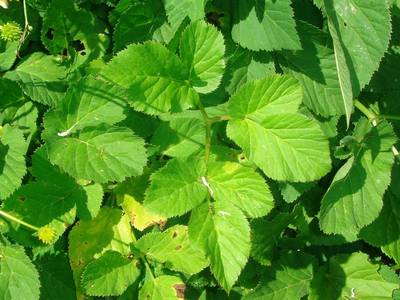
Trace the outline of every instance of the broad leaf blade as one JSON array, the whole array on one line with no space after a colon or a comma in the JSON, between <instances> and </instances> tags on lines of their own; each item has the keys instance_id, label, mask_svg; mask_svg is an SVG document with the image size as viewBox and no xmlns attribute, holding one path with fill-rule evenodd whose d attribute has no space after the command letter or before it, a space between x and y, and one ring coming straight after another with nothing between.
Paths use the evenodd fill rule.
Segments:
<instances>
[{"instance_id":1,"label":"broad leaf blade","mask_svg":"<svg viewBox=\"0 0 400 300\"><path fill-rule=\"evenodd\" d=\"M189 236L192 242L203 249L206 253L210 260L212 272L220 284L226 291L230 290L237 280L239 275L244 267L250 254L250 230L248 222L242 212L237 208L226 202L219 201L210 205L206 203L198 207L193 212L189 224Z\"/></svg>"},{"instance_id":2,"label":"broad leaf blade","mask_svg":"<svg viewBox=\"0 0 400 300\"><path fill-rule=\"evenodd\" d=\"M187 66L190 71L190 77L195 90L200 93L209 93L213 91L219 86L225 68L224 58L225 48L223 36L215 27L202 21L196 21L186 28L182 35L180 43L180 53L183 63Z\"/></svg>"}]
</instances>

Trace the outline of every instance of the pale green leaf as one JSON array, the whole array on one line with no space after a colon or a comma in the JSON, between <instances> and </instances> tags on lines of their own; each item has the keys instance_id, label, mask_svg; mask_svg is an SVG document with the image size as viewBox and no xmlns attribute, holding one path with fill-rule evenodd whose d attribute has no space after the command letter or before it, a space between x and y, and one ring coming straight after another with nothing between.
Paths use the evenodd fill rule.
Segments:
<instances>
[{"instance_id":1,"label":"pale green leaf","mask_svg":"<svg viewBox=\"0 0 400 300\"><path fill-rule=\"evenodd\" d=\"M207 192L207 188L202 182L201 177L204 176L205 168L203 161L189 157L186 159L173 159L168 162L166 166L151 175L151 183L146 192L144 204L146 208L163 216L170 217L181 215L189 211L201 203L205 199Z\"/></svg>"},{"instance_id":2,"label":"pale green leaf","mask_svg":"<svg viewBox=\"0 0 400 300\"><path fill-rule=\"evenodd\" d=\"M77 289L77 295L82 295L83 292L80 286L82 270L94 259L99 258L102 254L108 250L116 251L124 255L129 255L131 251L129 244L133 243L135 239L132 232L128 217L123 214L121 210L107 207L103 207L97 216L92 220L80 220L69 233L69 250L68 250L71 267L73 271L74 278Z\"/></svg>"},{"instance_id":3,"label":"pale green leaf","mask_svg":"<svg viewBox=\"0 0 400 300\"><path fill-rule=\"evenodd\" d=\"M128 93L128 100L135 109L150 114L159 114L170 111L177 112L195 105L198 101L198 95L191 86L189 80L189 71L176 55L160 44L155 42L147 42L143 44L133 44L117 54L105 68L101 72L100 76L107 81L120 86L126 89Z\"/></svg>"},{"instance_id":4,"label":"pale green leaf","mask_svg":"<svg viewBox=\"0 0 400 300\"><path fill-rule=\"evenodd\" d=\"M123 181L126 177L138 175L142 173L143 168L146 164L146 155L143 140L135 135L132 131L126 128L103 125L99 125L95 127L87 127L76 133L68 135L62 135L54 133L52 137L46 134L47 143L46 143L49 156L51 162L59 166L69 174L78 179L94 180L99 183L103 183L109 181Z\"/></svg>"},{"instance_id":5,"label":"pale green leaf","mask_svg":"<svg viewBox=\"0 0 400 300\"><path fill-rule=\"evenodd\" d=\"M161 276L156 278L151 278L147 279L139 292L138 300L178 300L184 298L184 293L181 291L185 289L185 285L179 277L166 275Z\"/></svg>"},{"instance_id":6,"label":"pale green leaf","mask_svg":"<svg viewBox=\"0 0 400 300\"><path fill-rule=\"evenodd\" d=\"M256 51L261 50L272 51L270 50L293 49L300 49L301 45L296 31L294 18L290 0L282 0L278 1L272 0L259 1L255 0L244 0L234 3L234 22L232 30L232 37L234 41L238 43L243 47Z\"/></svg>"},{"instance_id":7,"label":"pale green leaf","mask_svg":"<svg viewBox=\"0 0 400 300\"><path fill-rule=\"evenodd\" d=\"M360 237L369 243L377 247L380 247L385 254L394 259L396 263L400 263L400 208L400 170L398 164L393 168L392 177L392 183L385 195L382 211L380 213L379 217L371 224L367 226L360 231Z\"/></svg>"},{"instance_id":8,"label":"pale green leaf","mask_svg":"<svg viewBox=\"0 0 400 300\"><path fill-rule=\"evenodd\" d=\"M237 208L227 202L219 201L211 204L206 203L193 210L189 225L189 236L191 241L197 246L203 249L210 260L211 270L219 283L226 291L230 290L237 280L248 259L250 252L250 230L249 225L243 213Z\"/></svg>"},{"instance_id":9,"label":"pale green leaf","mask_svg":"<svg viewBox=\"0 0 400 300\"><path fill-rule=\"evenodd\" d=\"M203 269L208 266L208 262L203 251L194 247L189 241L188 230L186 226L180 225L176 225L161 233L150 233L142 237L135 245L141 252L145 254L147 258L158 262L165 263L168 268L191 275L199 272Z\"/></svg>"},{"instance_id":10,"label":"pale green leaf","mask_svg":"<svg viewBox=\"0 0 400 300\"><path fill-rule=\"evenodd\" d=\"M17 300L26 299L39 300L39 292L40 284L38 272L27 255L25 253L23 247L16 245L6 245L0 244L0 294L2 300Z\"/></svg>"},{"instance_id":11,"label":"pale green leaf","mask_svg":"<svg viewBox=\"0 0 400 300\"><path fill-rule=\"evenodd\" d=\"M363 253L354 253L350 255L343 254L332 257L327 264L320 269L315 276L311 285L311 292L309 296L309 300L325 300L348 299L358 299L362 300L371 299L388 300L392 299L393 290L398 288L398 284L386 282L378 272L379 265L374 265L368 261L368 256Z\"/></svg>"},{"instance_id":12,"label":"pale green leaf","mask_svg":"<svg viewBox=\"0 0 400 300\"><path fill-rule=\"evenodd\" d=\"M57 106L54 110L49 111L45 116L44 121L45 130L44 134L44 138L49 141L53 139L57 136L63 137L78 132L86 127L95 126L102 124L107 124L112 125L121 121L125 118L124 111L126 106L123 93L116 87L91 77L80 80L78 84L71 87L62 101Z\"/></svg>"},{"instance_id":13,"label":"pale green leaf","mask_svg":"<svg viewBox=\"0 0 400 300\"><path fill-rule=\"evenodd\" d=\"M303 88L304 92L304 97L303 102L316 113L323 116L341 115L345 113L336 66L335 58L333 49L329 47L330 42L330 38L328 34L317 28L304 22L298 22L297 25L302 43L302 50L294 51L290 52L286 51L283 53L292 72L299 81Z\"/></svg>"},{"instance_id":14,"label":"pale green leaf","mask_svg":"<svg viewBox=\"0 0 400 300\"><path fill-rule=\"evenodd\" d=\"M196 118L174 118L169 122L162 122L152 137L151 144L159 147L158 151L166 155L173 157L186 157L197 152L201 149L204 149L204 145L206 130L205 125L203 120Z\"/></svg>"},{"instance_id":15,"label":"pale green leaf","mask_svg":"<svg viewBox=\"0 0 400 300\"><path fill-rule=\"evenodd\" d=\"M223 35L213 25L205 23L204 21L196 21L186 28L182 35L180 43L180 55L183 62L188 68L190 71L190 78L195 90L200 93L207 94L217 89L221 81L225 66L224 58L225 48Z\"/></svg>"},{"instance_id":16,"label":"pale green leaf","mask_svg":"<svg viewBox=\"0 0 400 300\"><path fill-rule=\"evenodd\" d=\"M5 199L21 185L22 179L26 172L25 156L28 146L23 136L22 131L15 127L8 125L2 127L0 125L0 199Z\"/></svg>"},{"instance_id":17,"label":"pale green leaf","mask_svg":"<svg viewBox=\"0 0 400 300\"><path fill-rule=\"evenodd\" d=\"M207 179L212 191L212 197L217 201L223 201L232 203L242 210L244 213L250 217L260 217L268 214L274 205L273 197L266 182L263 177L251 168L245 167L238 163L230 162L211 162L208 168Z\"/></svg>"},{"instance_id":18,"label":"pale green leaf","mask_svg":"<svg viewBox=\"0 0 400 300\"><path fill-rule=\"evenodd\" d=\"M17 57L16 52L17 54L18 42L19 41L11 41L7 42L3 40L0 40L0 71L3 72L8 70L11 68Z\"/></svg>"},{"instance_id":19,"label":"pale green leaf","mask_svg":"<svg viewBox=\"0 0 400 300\"><path fill-rule=\"evenodd\" d=\"M123 256L119 252L111 251L107 251L99 258L88 264L82 274L82 285L87 294L91 296L117 296L122 294L126 290L129 285L133 284L140 275L140 269L136 266L140 263L135 259L130 259Z\"/></svg>"},{"instance_id":20,"label":"pale green leaf","mask_svg":"<svg viewBox=\"0 0 400 300\"><path fill-rule=\"evenodd\" d=\"M257 299L262 300L275 300L282 299L299 300L303 297L308 294L309 287L313 276L313 269L314 257L308 254L299 252L294 252L296 253L287 254L273 264L266 277L262 279L260 284L251 292L242 299L247 300L253 300Z\"/></svg>"},{"instance_id":21,"label":"pale green leaf","mask_svg":"<svg viewBox=\"0 0 400 300\"><path fill-rule=\"evenodd\" d=\"M52 56L46 55L43 53L35 52L22 60L13 71L7 72L5 76L7 78L18 82L21 86L25 94L33 100L46 105L55 106L62 98L66 90L66 85L64 81L66 78L66 69Z\"/></svg>"},{"instance_id":22,"label":"pale green leaf","mask_svg":"<svg viewBox=\"0 0 400 300\"><path fill-rule=\"evenodd\" d=\"M291 77L285 76L272 76L261 80L248 83L242 86L237 93L232 96L228 103L228 110L232 119L228 122L227 135L243 149L247 157L263 170L266 175L276 180L299 182L310 181L321 178L329 171L331 166L328 142L323 132L317 122L296 112L302 97L301 89L297 81Z\"/></svg>"},{"instance_id":23,"label":"pale green leaf","mask_svg":"<svg viewBox=\"0 0 400 300\"><path fill-rule=\"evenodd\" d=\"M369 224L378 217L383 205L383 196L387 187L389 186L391 171L394 159L390 150L396 139L394 135L392 127L386 122L380 123L377 127L373 127L366 119L361 119L356 128L356 132L367 125L368 131L366 135L361 141L361 149L344 164L339 170L335 176L330 187L324 196L321 203L320 220L321 229L326 233L334 233L346 235L348 237L355 237L361 228Z\"/></svg>"},{"instance_id":24,"label":"pale green leaf","mask_svg":"<svg viewBox=\"0 0 400 300\"><path fill-rule=\"evenodd\" d=\"M346 113L347 123L349 124L353 106L353 97L357 97L359 93L370 80L373 74L377 69L388 47L390 38L391 29L390 14L387 1L361 0L324 0L324 5L328 20L329 29L333 40L337 70Z\"/></svg>"},{"instance_id":25,"label":"pale green leaf","mask_svg":"<svg viewBox=\"0 0 400 300\"><path fill-rule=\"evenodd\" d=\"M163 0L164 4L166 13L168 18L168 20L174 30L177 30L185 18L188 17L193 21L195 21L199 19L203 19L205 15L204 8L207 0Z\"/></svg>"}]
</instances>

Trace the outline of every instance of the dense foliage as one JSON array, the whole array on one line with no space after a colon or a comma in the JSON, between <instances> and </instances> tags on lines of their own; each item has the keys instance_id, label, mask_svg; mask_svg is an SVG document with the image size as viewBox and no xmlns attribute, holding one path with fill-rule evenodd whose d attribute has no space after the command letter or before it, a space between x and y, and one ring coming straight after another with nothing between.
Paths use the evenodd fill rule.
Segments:
<instances>
[{"instance_id":1,"label":"dense foliage","mask_svg":"<svg viewBox=\"0 0 400 300\"><path fill-rule=\"evenodd\" d=\"M0 0L0 300L63 299L92 299L105 296L120 300L227 299L324 299L399 299L400 237L400 173L398 136L400 129L400 2L394 0Z\"/></svg>"}]
</instances>

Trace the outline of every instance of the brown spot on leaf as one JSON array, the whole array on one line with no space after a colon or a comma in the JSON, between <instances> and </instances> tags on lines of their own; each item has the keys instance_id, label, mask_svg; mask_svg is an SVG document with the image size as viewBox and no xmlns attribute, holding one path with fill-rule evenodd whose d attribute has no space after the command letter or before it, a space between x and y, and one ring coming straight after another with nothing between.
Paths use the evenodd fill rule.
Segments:
<instances>
[{"instance_id":1,"label":"brown spot on leaf","mask_svg":"<svg viewBox=\"0 0 400 300\"><path fill-rule=\"evenodd\" d=\"M21 195L20 197L19 195L19 200L23 202L26 200L26 197Z\"/></svg>"},{"instance_id":2,"label":"brown spot on leaf","mask_svg":"<svg viewBox=\"0 0 400 300\"><path fill-rule=\"evenodd\" d=\"M184 285L186 284L176 284L173 286L176 291L176 295L178 299L179 298L184 299L186 286Z\"/></svg>"},{"instance_id":3,"label":"brown spot on leaf","mask_svg":"<svg viewBox=\"0 0 400 300\"><path fill-rule=\"evenodd\" d=\"M177 245L175 248L175 250L179 250L182 249L182 245Z\"/></svg>"},{"instance_id":4,"label":"brown spot on leaf","mask_svg":"<svg viewBox=\"0 0 400 300\"><path fill-rule=\"evenodd\" d=\"M172 237L172 238L176 238L178 235L179 234L175 231L174 230Z\"/></svg>"}]
</instances>

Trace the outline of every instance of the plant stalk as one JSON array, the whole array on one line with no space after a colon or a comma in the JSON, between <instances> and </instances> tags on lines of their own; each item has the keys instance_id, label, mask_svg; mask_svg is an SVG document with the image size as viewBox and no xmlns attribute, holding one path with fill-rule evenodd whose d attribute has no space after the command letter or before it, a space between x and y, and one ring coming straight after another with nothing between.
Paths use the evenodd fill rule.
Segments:
<instances>
[{"instance_id":1,"label":"plant stalk","mask_svg":"<svg viewBox=\"0 0 400 300\"><path fill-rule=\"evenodd\" d=\"M20 224L34 231L38 231L39 229L39 228L21 220L19 218L15 217L8 213L1 210L0 211L0 216L3 216L5 218Z\"/></svg>"}]
</instances>

